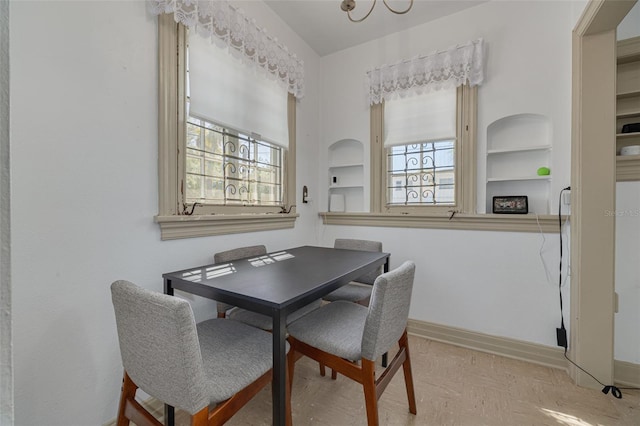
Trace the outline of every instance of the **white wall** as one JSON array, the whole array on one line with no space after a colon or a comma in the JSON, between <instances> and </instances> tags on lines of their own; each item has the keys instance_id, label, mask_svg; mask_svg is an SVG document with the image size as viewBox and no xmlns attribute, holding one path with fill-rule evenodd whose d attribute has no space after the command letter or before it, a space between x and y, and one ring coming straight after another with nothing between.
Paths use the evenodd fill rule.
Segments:
<instances>
[{"instance_id":1,"label":"white wall","mask_svg":"<svg viewBox=\"0 0 640 426\"><path fill-rule=\"evenodd\" d=\"M496 119L517 113L538 113L548 117L552 126L553 148L551 198L552 212L557 212L559 190L570 184L571 66L571 33L582 5L571 2L523 2L489 2L447 17L346 50L322 58L322 156L326 165L327 147L338 139L353 138L369 144L369 108L366 98L366 70L384 64L445 48L481 37L486 41L486 80L479 90L478 137L478 204L483 212L486 140L487 126ZM321 243L331 245L335 237L357 237L382 240L385 251L392 252L392 266L411 258L418 265L410 318L556 347L555 329L560 323L557 276L559 252L559 234L514 233L324 226L320 235ZM549 280L539 255L544 237L546 241L542 251L551 276ZM322 194L327 192L326 171L321 171ZM569 284L563 287L565 307L569 306ZM326 208L326 194L320 208ZM565 262L569 257L565 246ZM565 310L565 321L570 317Z\"/></svg>"},{"instance_id":2,"label":"white wall","mask_svg":"<svg viewBox=\"0 0 640 426\"><path fill-rule=\"evenodd\" d=\"M618 360L640 364L640 333L638 333L638 324L640 324L640 182L621 182L617 184L616 203L616 243L615 288L619 299L618 312L615 316L615 336L614 351L615 359Z\"/></svg>"},{"instance_id":3,"label":"white wall","mask_svg":"<svg viewBox=\"0 0 640 426\"><path fill-rule=\"evenodd\" d=\"M640 34L640 2L637 2L633 7L628 13L623 20L618 26L617 31L617 39L621 40L639 36Z\"/></svg>"},{"instance_id":4,"label":"white wall","mask_svg":"<svg viewBox=\"0 0 640 426\"><path fill-rule=\"evenodd\" d=\"M312 206L300 206L296 229L160 242L160 232L152 217L157 213L157 24L142 1L55 2L11 2L11 106L14 360L16 425L99 425L115 417L122 372L109 286L115 279L127 279L154 290L162 291L161 273L211 261L213 252L237 246L262 243L274 250L314 242L317 227L316 212ZM307 91L298 108L298 186L315 181L317 152L318 80L317 73L319 58L262 6L264 15L257 20L305 60ZM195 303L197 320L215 315L215 309L208 301Z\"/></svg>"}]
</instances>

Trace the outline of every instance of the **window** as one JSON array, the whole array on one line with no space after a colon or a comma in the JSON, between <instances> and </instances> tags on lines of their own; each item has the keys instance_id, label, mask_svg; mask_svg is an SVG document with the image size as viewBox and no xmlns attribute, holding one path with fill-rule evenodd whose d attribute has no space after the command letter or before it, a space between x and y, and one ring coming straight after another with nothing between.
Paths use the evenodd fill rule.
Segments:
<instances>
[{"instance_id":1,"label":"window","mask_svg":"<svg viewBox=\"0 0 640 426\"><path fill-rule=\"evenodd\" d=\"M273 81L252 70L247 85L238 82L238 70L219 65L224 57L231 63L234 59L229 54L206 41L207 50L218 57L212 58L193 54L193 45L200 36L194 36L188 41L188 30L181 24L175 23L172 15L162 14L159 19L159 213L155 219L160 225L163 239L190 237L293 227L297 214L290 208L295 199L295 97L282 89L275 96L271 85L261 83L261 78L276 86ZM257 112L247 113L246 101ZM238 95L249 86L247 97ZM224 86L228 93L223 94L219 86ZM231 101L237 106L230 109ZM260 97L257 102L251 95Z\"/></svg>"},{"instance_id":2,"label":"window","mask_svg":"<svg viewBox=\"0 0 640 426\"><path fill-rule=\"evenodd\" d=\"M463 86L456 89L438 91L371 105L372 131L372 148L371 153L372 175L372 212L415 214L449 214L453 211L460 212L473 212L475 208L475 123L476 90Z\"/></svg>"},{"instance_id":3,"label":"window","mask_svg":"<svg viewBox=\"0 0 640 426\"><path fill-rule=\"evenodd\" d=\"M387 174L389 183L387 194L387 205L455 205L454 177L455 171L455 140L433 142L417 143L391 147L386 150L387 160Z\"/></svg>"},{"instance_id":4,"label":"window","mask_svg":"<svg viewBox=\"0 0 640 426\"><path fill-rule=\"evenodd\" d=\"M199 203L210 205L244 205L279 206L283 205L282 176L282 148L274 144L255 139L231 129L190 116L187 123L185 198L187 204Z\"/></svg>"}]
</instances>

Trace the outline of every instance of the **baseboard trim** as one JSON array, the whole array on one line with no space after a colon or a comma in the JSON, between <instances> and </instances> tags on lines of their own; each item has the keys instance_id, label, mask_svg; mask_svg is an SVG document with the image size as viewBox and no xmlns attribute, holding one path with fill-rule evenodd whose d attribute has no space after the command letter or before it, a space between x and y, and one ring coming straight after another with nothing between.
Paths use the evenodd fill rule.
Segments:
<instances>
[{"instance_id":1,"label":"baseboard trim","mask_svg":"<svg viewBox=\"0 0 640 426\"><path fill-rule=\"evenodd\" d=\"M407 329L409 334L478 351L485 352L559 369L567 370L569 364L565 358L563 349L523 341L515 339L494 336L463 329L413 319L409 319ZM614 382L618 385L629 387L640 387L640 364L614 360Z\"/></svg>"},{"instance_id":2,"label":"baseboard trim","mask_svg":"<svg viewBox=\"0 0 640 426\"><path fill-rule=\"evenodd\" d=\"M635 387L640 388L640 364L629 363L629 362L614 360L614 382L618 385L626 387Z\"/></svg>"},{"instance_id":3,"label":"baseboard trim","mask_svg":"<svg viewBox=\"0 0 640 426\"><path fill-rule=\"evenodd\" d=\"M409 319L407 328L409 333L421 337L484 352L526 361L545 366L567 370L569 364L564 357L562 349L508 338L493 336L468 330L416 320Z\"/></svg>"}]
</instances>

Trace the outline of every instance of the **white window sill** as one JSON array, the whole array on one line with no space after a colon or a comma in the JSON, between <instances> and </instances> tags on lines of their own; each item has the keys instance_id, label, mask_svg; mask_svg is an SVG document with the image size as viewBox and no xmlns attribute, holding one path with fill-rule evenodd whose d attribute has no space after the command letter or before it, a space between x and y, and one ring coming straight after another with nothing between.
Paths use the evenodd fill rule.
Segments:
<instances>
[{"instance_id":1,"label":"white window sill","mask_svg":"<svg viewBox=\"0 0 640 426\"><path fill-rule=\"evenodd\" d=\"M352 212L338 213L334 212L322 212L318 214L322 217L324 225L337 225L387 227L422 228L472 230L516 232L536 232L559 233L558 215L542 215L528 214L524 215L494 214L468 214L456 213L453 218L449 219L449 215L411 215L380 213ZM567 216L562 216L562 223L566 220Z\"/></svg>"},{"instance_id":2,"label":"white window sill","mask_svg":"<svg viewBox=\"0 0 640 426\"><path fill-rule=\"evenodd\" d=\"M299 214L295 213L285 214L276 213L272 214L236 214L214 215L159 215L154 217L155 222L159 224L161 231L161 240L167 240L209 236L270 230L293 228Z\"/></svg>"}]
</instances>

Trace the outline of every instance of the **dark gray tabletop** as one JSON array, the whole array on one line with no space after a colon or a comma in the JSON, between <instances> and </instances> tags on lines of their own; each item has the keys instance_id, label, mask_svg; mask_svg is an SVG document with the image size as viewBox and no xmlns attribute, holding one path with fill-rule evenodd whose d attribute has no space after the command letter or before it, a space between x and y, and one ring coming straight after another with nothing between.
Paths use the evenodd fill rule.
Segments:
<instances>
[{"instance_id":1,"label":"dark gray tabletop","mask_svg":"<svg viewBox=\"0 0 640 426\"><path fill-rule=\"evenodd\" d=\"M186 270L163 274L163 278L170 280L173 288L196 294L266 314L279 310L283 313L289 313L327 294L337 288L371 270L373 265L379 266L385 263L390 254L377 252L369 252L309 246L305 246L271 253L261 256L220 264L206 265Z\"/></svg>"}]
</instances>

